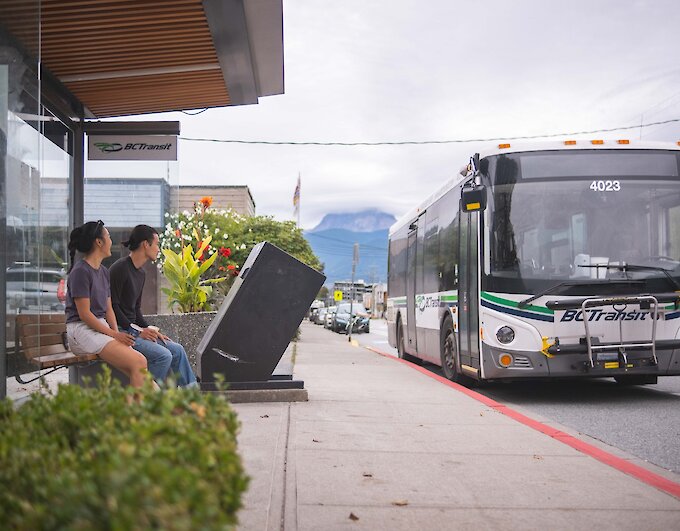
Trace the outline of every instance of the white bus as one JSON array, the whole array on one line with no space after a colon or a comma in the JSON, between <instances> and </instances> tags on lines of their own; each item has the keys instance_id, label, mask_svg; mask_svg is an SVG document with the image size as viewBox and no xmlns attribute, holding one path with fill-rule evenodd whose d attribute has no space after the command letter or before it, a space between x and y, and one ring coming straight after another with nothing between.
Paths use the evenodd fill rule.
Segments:
<instances>
[{"instance_id":1,"label":"white bus","mask_svg":"<svg viewBox=\"0 0 680 531\"><path fill-rule=\"evenodd\" d=\"M458 175L391 227L389 234L388 291L387 313L389 341L402 358L427 361L441 366L446 377L465 384L475 380L511 380L531 378L612 377L621 384L655 384L659 375L680 375L680 145L637 143L630 141L570 141L528 146L502 144L481 158L477 153Z\"/></svg>"}]
</instances>

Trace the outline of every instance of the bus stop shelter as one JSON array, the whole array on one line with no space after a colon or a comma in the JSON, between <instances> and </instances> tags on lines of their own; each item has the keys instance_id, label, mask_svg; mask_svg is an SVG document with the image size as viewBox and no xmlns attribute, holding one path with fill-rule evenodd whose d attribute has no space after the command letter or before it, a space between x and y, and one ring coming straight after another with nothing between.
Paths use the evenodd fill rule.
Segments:
<instances>
[{"instance_id":1,"label":"bus stop shelter","mask_svg":"<svg viewBox=\"0 0 680 531\"><path fill-rule=\"evenodd\" d=\"M0 328L0 398L6 395L7 357L13 348L13 338L6 333L13 309L8 307L6 271L17 262L44 269L44 253L37 248L65 249L70 229L84 222L85 139L88 134L111 135L179 135L179 122L129 121L100 121L105 118L258 103L259 98L284 92L282 1L274 0L5 0L0 3L0 232L5 236L0 247L0 320L7 324ZM45 178L56 179L68 190L60 206L42 192Z\"/></svg>"}]
</instances>

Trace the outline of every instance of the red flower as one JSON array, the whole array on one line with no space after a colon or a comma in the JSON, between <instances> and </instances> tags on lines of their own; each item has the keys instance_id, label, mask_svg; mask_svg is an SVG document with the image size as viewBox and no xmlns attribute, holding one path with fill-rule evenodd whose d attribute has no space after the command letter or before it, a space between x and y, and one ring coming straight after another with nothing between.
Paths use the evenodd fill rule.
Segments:
<instances>
[{"instance_id":1,"label":"red flower","mask_svg":"<svg viewBox=\"0 0 680 531\"><path fill-rule=\"evenodd\" d=\"M206 196L202 198L199 201L203 208L206 209L212 205L213 199L211 196Z\"/></svg>"},{"instance_id":2,"label":"red flower","mask_svg":"<svg viewBox=\"0 0 680 531\"><path fill-rule=\"evenodd\" d=\"M210 249L210 248L209 244L198 256L199 261L203 261L207 258L204 257L205 250L206 251ZM203 244L203 242L201 241L199 241L197 246L197 250L200 250Z\"/></svg>"},{"instance_id":3,"label":"red flower","mask_svg":"<svg viewBox=\"0 0 680 531\"><path fill-rule=\"evenodd\" d=\"M229 248L221 247L219 250L220 255L226 258L228 258L231 254L231 249Z\"/></svg>"},{"instance_id":4,"label":"red flower","mask_svg":"<svg viewBox=\"0 0 680 531\"><path fill-rule=\"evenodd\" d=\"M176 237L180 238L181 236L181 231L178 229L176 229L175 232Z\"/></svg>"},{"instance_id":5,"label":"red flower","mask_svg":"<svg viewBox=\"0 0 680 531\"><path fill-rule=\"evenodd\" d=\"M232 264L229 264L227 267L227 269L231 271L235 270L236 266Z\"/></svg>"}]
</instances>

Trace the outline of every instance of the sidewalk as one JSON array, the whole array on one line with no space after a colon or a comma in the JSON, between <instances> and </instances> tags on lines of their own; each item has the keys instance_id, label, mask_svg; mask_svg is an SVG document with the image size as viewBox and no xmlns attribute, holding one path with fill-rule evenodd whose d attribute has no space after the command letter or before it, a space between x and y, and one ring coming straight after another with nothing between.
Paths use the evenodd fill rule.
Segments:
<instances>
[{"instance_id":1,"label":"sidewalk","mask_svg":"<svg viewBox=\"0 0 680 531\"><path fill-rule=\"evenodd\" d=\"M346 338L304 321L295 354L295 378L304 379L310 402L233 405L242 423L239 448L252 481L239 516L242 530L319 530L350 529L391 530L450 529L680 529L680 500L563 444L402 363L349 344ZM677 483L680 477L645 465ZM607 451L626 458L619 450L606 447Z\"/></svg>"}]
</instances>

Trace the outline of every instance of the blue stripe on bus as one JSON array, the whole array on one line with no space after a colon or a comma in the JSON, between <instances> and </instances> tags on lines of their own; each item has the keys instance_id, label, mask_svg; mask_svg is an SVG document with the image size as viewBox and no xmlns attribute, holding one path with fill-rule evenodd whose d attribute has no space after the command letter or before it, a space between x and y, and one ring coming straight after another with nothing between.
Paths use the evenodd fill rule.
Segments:
<instances>
[{"instance_id":1,"label":"blue stripe on bus","mask_svg":"<svg viewBox=\"0 0 680 531\"><path fill-rule=\"evenodd\" d=\"M674 313L670 313L665 316L665 320L671 320L675 319L680 318L680 312L672 312Z\"/></svg>"},{"instance_id":2,"label":"blue stripe on bus","mask_svg":"<svg viewBox=\"0 0 680 531\"><path fill-rule=\"evenodd\" d=\"M526 312L512 308L505 307L496 305L487 301L483 299L481 301L482 306L504 313L521 317L549 322L554 322L554 317L530 312Z\"/></svg>"}]
</instances>

